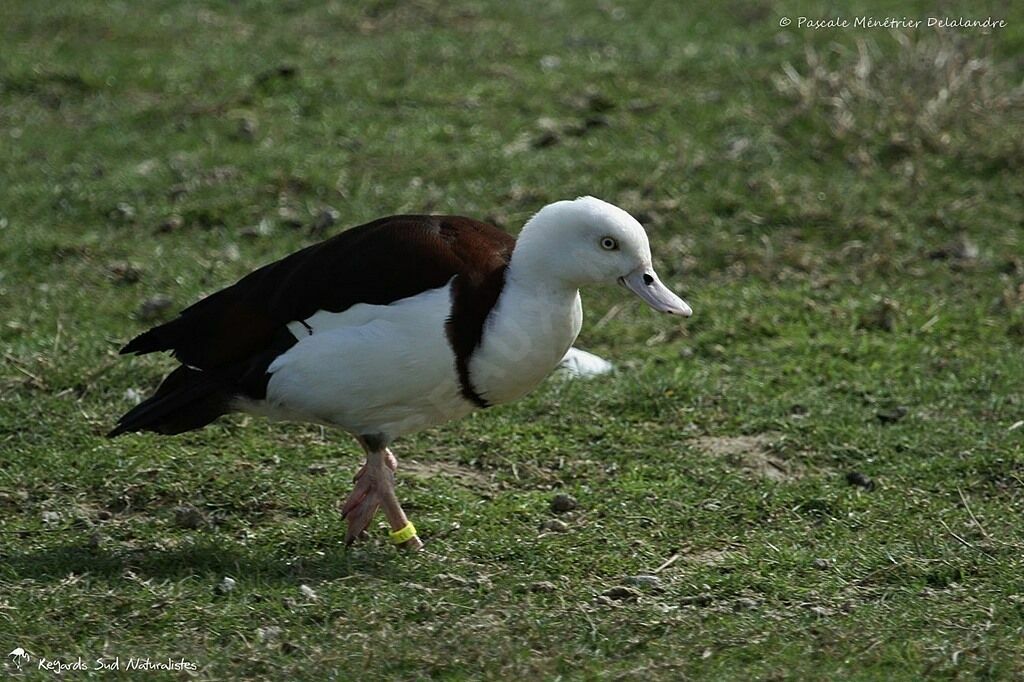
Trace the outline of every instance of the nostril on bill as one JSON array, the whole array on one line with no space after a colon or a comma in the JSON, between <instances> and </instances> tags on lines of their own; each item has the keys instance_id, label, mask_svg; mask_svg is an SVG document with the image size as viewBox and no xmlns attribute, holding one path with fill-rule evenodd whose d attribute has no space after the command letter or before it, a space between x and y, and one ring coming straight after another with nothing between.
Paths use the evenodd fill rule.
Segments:
<instances>
[{"instance_id":1,"label":"nostril on bill","mask_svg":"<svg viewBox=\"0 0 1024 682\"><path fill-rule=\"evenodd\" d=\"M654 282L654 278L649 274L645 273L643 276L643 280L645 284L645 285L649 286L653 284Z\"/></svg>"}]
</instances>

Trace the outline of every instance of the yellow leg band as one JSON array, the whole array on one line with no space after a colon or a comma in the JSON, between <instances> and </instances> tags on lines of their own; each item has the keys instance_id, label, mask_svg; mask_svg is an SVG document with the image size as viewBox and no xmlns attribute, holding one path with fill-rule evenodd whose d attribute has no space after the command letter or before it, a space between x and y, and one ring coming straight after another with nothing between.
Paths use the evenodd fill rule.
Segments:
<instances>
[{"instance_id":1,"label":"yellow leg band","mask_svg":"<svg viewBox=\"0 0 1024 682\"><path fill-rule=\"evenodd\" d=\"M417 536L417 530L410 520L403 528L396 531L391 531L389 535L391 542L397 545L400 545Z\"/></svg>"}]
</instances>

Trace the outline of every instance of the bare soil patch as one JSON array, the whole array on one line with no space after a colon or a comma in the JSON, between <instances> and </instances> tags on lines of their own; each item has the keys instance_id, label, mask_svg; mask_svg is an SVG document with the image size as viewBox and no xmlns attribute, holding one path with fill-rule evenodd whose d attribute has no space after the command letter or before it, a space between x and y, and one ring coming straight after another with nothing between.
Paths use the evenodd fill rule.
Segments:
<instances>
[{"instance_id":1,"label":"bare soil patch","mask_svg":"<svg viewBox=\"0 0 1024 682\"><path fill-rule=\"evenodd\" d=\"M480 489L489 489L494 486L489 476L485 473L476 469L455 463L439 461L435 462L423 462L406 459L399 459L399 475L428 480L439 476L454 480L466 487Z\"/></svg>"},{"instance_id":2,"label":"bare soil patch","mask_svg":"<svg viewBox=\"0 0 1024 682\"><path fill-rule=\"evenodd\" d=\"M723 436L713 436L703 437L697 440L697 447L713 457L722 458L732 465L749 474L757 477L775 481L785 481L794 480L802 476L802 468L796 463L785 459L772 445L778 441L778 437L771 434L757 434L759 435Z\"/></svg>"}]
</instances>

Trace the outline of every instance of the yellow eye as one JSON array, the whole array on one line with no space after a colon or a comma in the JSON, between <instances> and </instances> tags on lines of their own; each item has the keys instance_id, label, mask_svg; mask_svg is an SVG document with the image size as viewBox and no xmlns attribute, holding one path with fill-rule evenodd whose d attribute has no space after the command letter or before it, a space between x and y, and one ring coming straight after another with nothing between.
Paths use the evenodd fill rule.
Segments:
<instances>
[{"instance_id":1,"label":"yellow eye","mask_svg":"<svg viewBox=\"0 0 1024 682\"><path fill-rule=\"evenodd\" d=\"M601 247L606 250L616 250L618 247L616 240L610 237L604 237L601 241Z\"/></svg>"}]
</instances>

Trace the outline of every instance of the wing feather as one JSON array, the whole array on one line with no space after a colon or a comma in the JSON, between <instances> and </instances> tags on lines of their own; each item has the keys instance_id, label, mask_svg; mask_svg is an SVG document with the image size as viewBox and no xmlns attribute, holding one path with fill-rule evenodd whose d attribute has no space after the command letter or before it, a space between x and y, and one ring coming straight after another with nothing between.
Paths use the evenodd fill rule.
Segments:
<instances>
[{"instance_id":1,"label":"wing feather","mask_svg":"<svg viewBox=\"0 0 1024 682\"><path fill-rule=\"evenodd\" d=\"M252 397L262 398L266 388L265 370L272 360L295 342L286 324L305 319L320 310L340 312L358 303L384 305L443 285L457 275L465 287L482 284L507 265L516 239L492 225L457 216L406 215L384 218L346 231L262 267L233 284L187 307L174 319L137 336L120 353L142 354L168 350L186 366L203 370Z\"/></svg>"}]
</instances>

